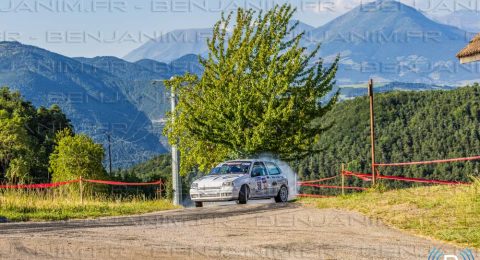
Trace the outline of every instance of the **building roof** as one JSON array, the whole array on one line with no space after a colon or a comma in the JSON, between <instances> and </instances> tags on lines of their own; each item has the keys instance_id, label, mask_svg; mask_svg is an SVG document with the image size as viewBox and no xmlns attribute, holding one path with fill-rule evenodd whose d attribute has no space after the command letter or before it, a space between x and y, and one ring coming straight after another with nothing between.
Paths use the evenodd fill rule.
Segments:
<instances>
[{"instance_id":1,"label":"building roof","mask_svg":"<svg viewBox=\"0 0 480 260\"><path fill-rule=\"evenodd\" d=\"M457 57L463 62L461 63L467 62L476 61L480 60L480 33L479 33L472 39L468 45L457 54Z\"/></svg>"}]
</instances>

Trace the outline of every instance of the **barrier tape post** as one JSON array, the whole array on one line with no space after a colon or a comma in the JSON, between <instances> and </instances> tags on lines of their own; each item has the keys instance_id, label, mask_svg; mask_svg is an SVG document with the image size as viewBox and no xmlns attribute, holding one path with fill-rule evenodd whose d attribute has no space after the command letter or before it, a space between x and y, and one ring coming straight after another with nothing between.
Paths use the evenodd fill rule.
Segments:
<instances>
[{"instance_id":1,"label":"barrier tape post","mask_svg":"<svg viewBox=\"0 0 480 260\"><path fill-rule=\"evenodd\" d=\"M341 168L341 179L342 185L341 183L342 189L342 196L346 195L345 194L345 177L344 172L345 170L344 163L342 163Z\"/></svg>"},{"instance_id":2,"label":"barrier tape post","mask_svg":"<svg viewBox=\"0 0 480 260\"><path fill-rule=\"evenodd\" d=\"M80 200L82 205L84 204L83 193L83 179L81 175L79 179L80 196Z\"/></svg>"},{"instance_id":3,"label":"barrier tape post","mask_svg":"<svg viewBox=\"0 0 480 260\"><path fill-rule=\"evenodd\" d=\"M162 199L163 193L163 185L162 187L163 183L162 179L160 179L159 188L159 199Z\"/></svg>"}]
</instances>

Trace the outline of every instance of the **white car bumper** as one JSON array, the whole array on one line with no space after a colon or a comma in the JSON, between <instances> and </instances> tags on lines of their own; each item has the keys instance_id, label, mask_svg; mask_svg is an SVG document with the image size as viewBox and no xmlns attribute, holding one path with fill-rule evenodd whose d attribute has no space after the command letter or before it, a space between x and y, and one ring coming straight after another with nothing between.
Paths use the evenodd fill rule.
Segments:
<instances>
[{"instance_id":1,"label":"white car bumper","mask_svg":"<svg viewBox=\"0 0 480 260\"><path fill-rule=\"evenodd\" d=\"M202 189L190 189L190 196L193 201L205 202L208 201L228 201L237 200L238 198L239 190L238 188L234 188L226 189L223 188L219 189L210 189L206 190Z\"/></svg>"}]
</instances>

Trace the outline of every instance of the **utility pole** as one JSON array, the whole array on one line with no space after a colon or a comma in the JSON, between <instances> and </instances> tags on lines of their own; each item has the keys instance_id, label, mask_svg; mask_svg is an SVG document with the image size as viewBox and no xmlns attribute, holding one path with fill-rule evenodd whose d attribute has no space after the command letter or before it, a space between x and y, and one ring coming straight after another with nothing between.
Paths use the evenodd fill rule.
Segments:
<instances>
[{"instance_id":1,"label":"utility pole","mask_svg":"<svg viewBox=\"0 0 480 260\"><path fill-rule=\"evenodd\" d=\"M180 155L176 145L172 145L171 151L172 155L172 172L173 204L179 206L182 202L182 184L180 180L180 176L179 172L180 166ZM170 110L172 114L172 123L175 122L175 107L177 106L176 87L173 83L170 94L171 106ZM158 83L163 82L163 80L154 80L151 84L155 85ZM174 81L175 77L174 76L169 79Z\"/></svg>"},{"instance_id":2,"label":"utility pole","mask_svg":"<svg viewBox=\"0 0 480 260\"><path fill-rule=\"evenodd\" d=\"M174 205L179 205L181 204L182 196L182 190L179 173L179 152L176 145L175 144L171 146L172 160L172 173L173 195L173 201ZM177 102L175 86L172 86L171 93L171 109L172 121L175 122L175 116L176 118L175 111ZM171 80L175 79L172 76Z\"/></svg>"},{"instance_id":3,"label":"utility pole","mask_svg":"<svg viewBox=\"0 0 480 260\"><path fill-rule=\"evenodd\" d=\"M369 80L368 88L368 92L370 103L370 119L371 139L371 158L372 178L372 185L375 185L376 181L375 164L375 130L374 109L374 100L373 83L373 79Z\"/></svg>"},{"instance_id":4,"label":"utility pole","mask_svg":"<svg viewBox=\"0 0 480 260\"><path fill-rule=\"evenodd\" d=\"M182 190L180 178L179 174L180 162L179 157L179 152L176 145L172 145L171 147L172 163L171 161L172 167L172 171L173 205L180 205L182 200ZM174 122L176 117L174 113L176 106L177 102L176 91L176 87L173 83L171 90L170 96L171 100L171 110L172 122ZM155 85L164 81L163 80L154 80L151 84ZM174 76L170 78L171 81L175 79Z\"/></svg>"}]
</instances>

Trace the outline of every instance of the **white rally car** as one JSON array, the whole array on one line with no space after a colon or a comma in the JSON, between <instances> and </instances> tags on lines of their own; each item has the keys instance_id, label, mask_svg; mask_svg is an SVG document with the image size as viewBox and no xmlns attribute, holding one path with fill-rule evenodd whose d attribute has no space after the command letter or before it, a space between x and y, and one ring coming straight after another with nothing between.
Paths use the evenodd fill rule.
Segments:
<instances>
[{"instance_id":1,"label":"white rally car","mask_svg":"<svg viewBox=\"0 0 480 260\"><path fill-rule=\"evenodd\" d=\"M236 201L240 204L246 204L249 199L258 199L275 198L276 202L288 202L288 183L287 178L276 164L270 161L251 159L246 160L237 160L224 162L215 167L209 174L193 182L190 189L190 195L196 207L203 207L203 202L220 201Z\"/></svg>"}]
</instances>

